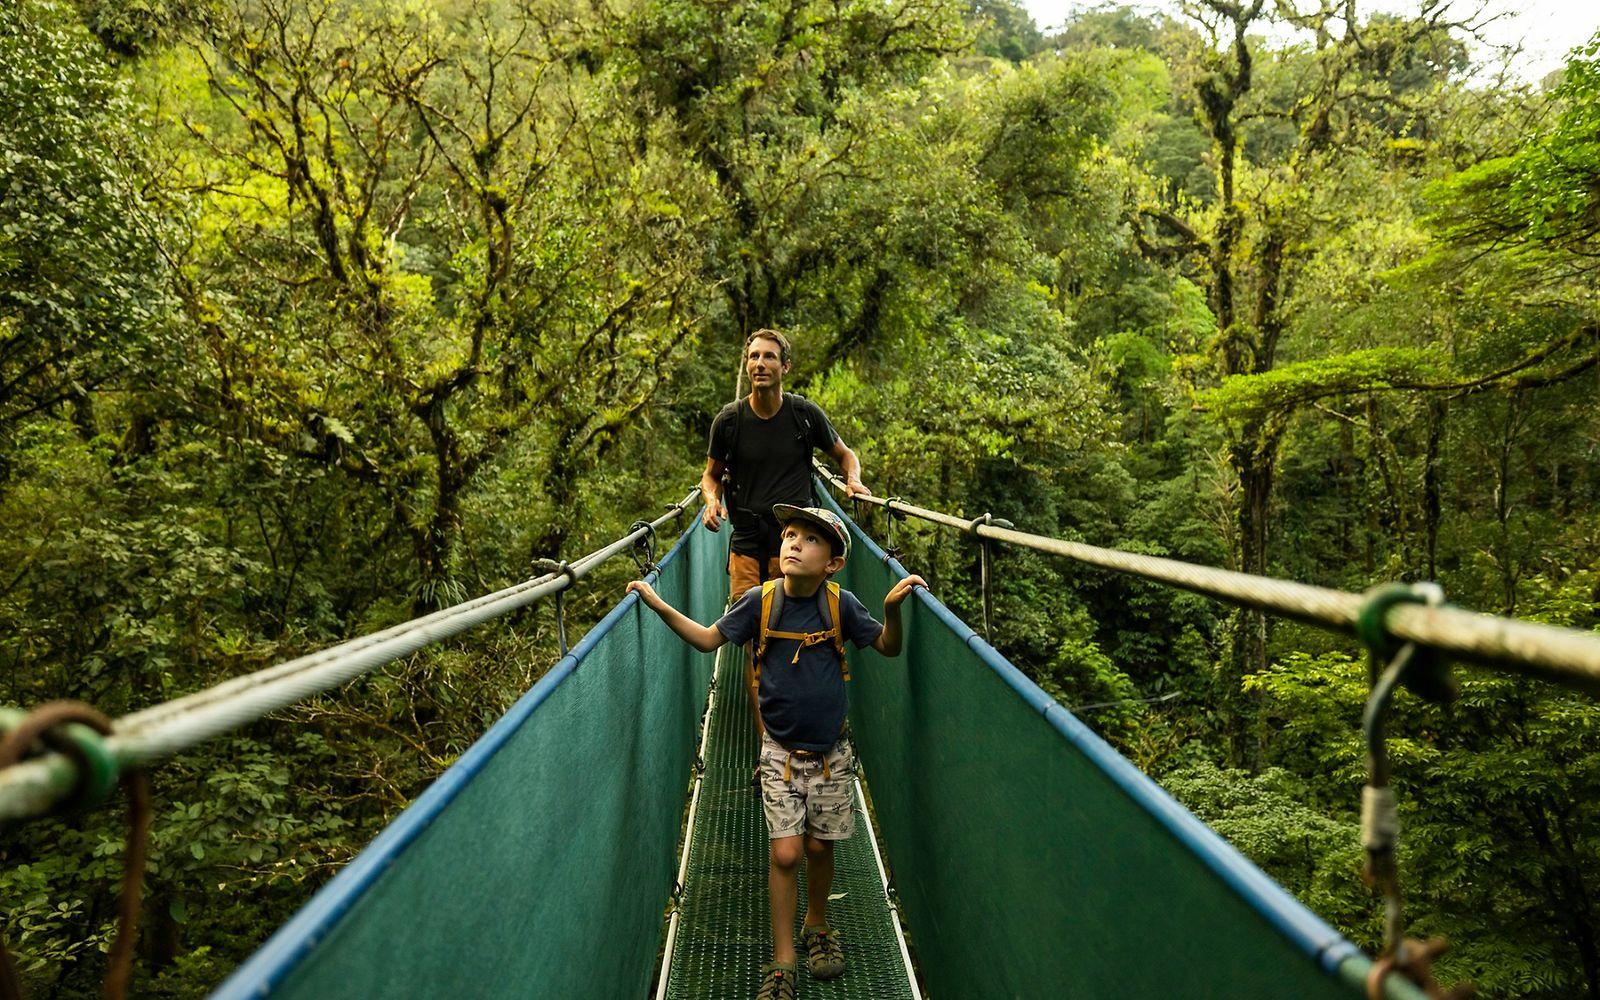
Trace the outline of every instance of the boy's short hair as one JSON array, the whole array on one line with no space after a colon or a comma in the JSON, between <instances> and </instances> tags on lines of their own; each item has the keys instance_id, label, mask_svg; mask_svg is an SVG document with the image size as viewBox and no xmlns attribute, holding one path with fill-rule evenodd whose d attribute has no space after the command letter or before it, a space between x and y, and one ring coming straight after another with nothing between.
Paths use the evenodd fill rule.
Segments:
<instances>
[{"instance_id":1,"label":"boy's short hair","mask_svg":"<svg viewBox=\"0 0 1600 1000\"><path fill-rule=\"evenodd\" d=\"M773 508L773 515L783 527L796 520L802 520L816 525L824 530L824 535L828 537L832 554L847 559L850 551L850 536L841 518L830 510L814 507L802 507L786 504L776 504Z\"/></svg>"},{"instance_id":2,"label":"boy's short hair","mask_svg":"<svg viewBox=\"0 0 1600 1000\"><path fill-rule=\"evenodd\" d=\"M792 346L787 337L778 330L767 328L761 328L749 334L745 342L746 354L750 345L755 339L769 339L778 345L780 349L780 361L787 364L790 360Z\"/></svg>"}]
</instances>

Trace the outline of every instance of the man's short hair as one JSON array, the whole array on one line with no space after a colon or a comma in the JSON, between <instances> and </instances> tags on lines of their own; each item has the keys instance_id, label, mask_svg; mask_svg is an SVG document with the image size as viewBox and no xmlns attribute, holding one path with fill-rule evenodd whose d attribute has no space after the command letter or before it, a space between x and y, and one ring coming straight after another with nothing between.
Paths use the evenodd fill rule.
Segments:
<instances>
[{"instance_id":1,"label":"man's short hair","mask_svg":"<svg viewBox=\"0 0 1600 1000\"><path fill-rule=\"evenodd\" d=\"M786 336L778 330L767 328L761 328L748 335L745 344L746 353L752 341L759 339L768 339L779 345L780 351L780 361L785 364L789 362L792 347L790 342Z\"/></svg>"}]
</instances>

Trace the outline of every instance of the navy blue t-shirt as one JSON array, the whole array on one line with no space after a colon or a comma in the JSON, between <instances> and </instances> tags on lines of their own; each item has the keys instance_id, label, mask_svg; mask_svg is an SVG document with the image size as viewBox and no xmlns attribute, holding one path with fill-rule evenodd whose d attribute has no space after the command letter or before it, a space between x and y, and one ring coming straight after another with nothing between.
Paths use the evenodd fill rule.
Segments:
<instances>
[{"instance_id":1,"label":"navy blue t-shirt","mask_svg":"<svg viewBox=\"0 0 1600 1000\"><path fill-rule=\"evenodd\" d=\"M770 638L759 679L759 708L768 733L779 743L791 749L824 752L837 741L848 713L848 699L836 653L831 643L819 643L801 650L797 663L792 663L799 640ZM713 626L730 642L739 646L755 638L760 630L761 586L750 588ZM860 649L873 643L884 628L849 591L840 589L841 635ZM796 598L785 595L778 630L800 633L822 631L823 623L816 597Z\"/></svg>"}]
</instances>

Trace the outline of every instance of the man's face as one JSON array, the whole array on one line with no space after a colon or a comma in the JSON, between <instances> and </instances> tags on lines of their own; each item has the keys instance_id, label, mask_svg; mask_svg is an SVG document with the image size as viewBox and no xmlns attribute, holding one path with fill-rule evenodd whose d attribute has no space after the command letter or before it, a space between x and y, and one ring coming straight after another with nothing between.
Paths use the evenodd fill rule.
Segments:
<instances>
[{"instance_id":1,"label":"man's face","mask_svg":"<svg viewBox=\"0 0 1600 1000\"><path fill-rule=\"evenodd\" d=\"M842 558L834 556L828 537L822 528L808 521L797 519L784 524L780 549L780 568L784 575L812 578L819 578L838 571L843 565Z\"/></svg>"},{"instance_id":2,"label":"man's face","mask_svg":"<svg viewBox=\"0 0 1600 1000\"><path fill-rule=\"evenodd\" d=\"M780 344L765 338L757 338L749 342L746 351L746 372L753 388L759 389L781 384L782 376L788 373L790 365L782 361Z\"/></svg>"}]
</instances>

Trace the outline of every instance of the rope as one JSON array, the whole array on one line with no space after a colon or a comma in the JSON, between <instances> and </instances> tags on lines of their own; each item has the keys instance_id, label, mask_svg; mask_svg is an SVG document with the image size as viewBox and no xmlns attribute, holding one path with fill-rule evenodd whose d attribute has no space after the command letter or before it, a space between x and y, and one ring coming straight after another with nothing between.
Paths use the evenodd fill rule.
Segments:
<instances>
[{"instance_id":1,"label":"rope","mask_svg":"<svg viewBox=\"0 0 1600 1000\"><path fill-rule=\"evenodd\" d=\"M655 572L658 568L655 558L656 533L654 525L644 520L636 520L629 528L630 533L645 529L645 534L637 539L631 554L642 577Z\"/></svg>"},{"instance_id":2,"label":"rope","mask_svg":"<svg viewBox=\"0 0 1600 1000\"><path fill-rule=\"evenodd\" d=\"M1183 696L1184 692L1180 691L1175 691L1157 696L1115 700L1068 707L1067 711L1076 714L1120 706L1142 704L1158 704L1175 700Z\"/></svg>"},{"instance_id":3,"label":"rope","mask_svg":"<svg viewBox=\"0 0 1600 1000\"><path fill-rule=\"evenodd\" d=\"M891 495L881 503L885 509L886 540L885 549L891 558L899 559L900 550L894 543L894 526L897 516L903 520L904 515L897 510L897 505L903 503L903 498L895 495ZM823 470L824 474L832 478L825 468L818 464L818 468ZM857 500L861 502L868 502L868 498L862 497L858 495ZM834 480L836 487L838 480Z\"/></svg>"},{"instance_id":4,"label":"rope","mask_svg":"<svg viewBox=\"0 0 1600 1000\"><path fill-rule=\"evenodd\" d=\"M1239 605L1353 635L1363 602L1363 596L1337 590L1083 544L990 525L972 526L972 521L894 499L892 511L992 539L1072 559L1085 564L1161 582ZM1383 624L1396 640L1417 643L1466 660L1498 666L1600 695L1600 635L1442 606L1407 604L1388 609ZM815 468L824 481L842 491L843 483L818 461ZM888 507L887 500L862 496L862 502Z\"/></svg>"},{"instance_id":5,"label":"rope","mask_svg":"<svg viewBox=\"0 0 1600 1000\"><path fill-rule=\"evenodd\" d=\"M1452 702L1459 692L1436 650L1425 649L1413 642L1398 642L1385 627L1390 610L1409 604L1436 606L1444 604L1444 592L1434 583L1413 585L1391 584L1370 589L1357 620L1357 634L1369 650L1369 697L1363 714L1362 729L1367 749L1368 781L1362 792L1360 839L1365 855L1364 878L1382 893L1384 904L1384 948L1367 981L1368 997L1382 997L1384 979L1392 970L1423 990L1429 998L1464 998L1473 995L1471 985L1461 985L1447 993L1433 980L1432 960L1446 948L1443 937L1421 942L1404 938L1403 895L1398 857L1401 827L1396 796L1391 786L1384 723L1396 689L1403 684L1420 696L1438 702Z\"/></svg>"},{"instance_id":6,"label":"rope","mask_svg":"<svg viewBox=\"0 0 1600 1000\"><path fill-rule=\"evenodd\" d=\"M534 568L549 575L566 577L569 586L577 582L570 564L563 560L541 558L533 561ZM569 652L569 647L566 627L563 589L555 592L555 610L558 632L558 642L561 656L565 657ZM643 522L635 522L633 531Z\"/></svg>"},{"instance_id":7,"label":"rope","mask_svg":"<svg viewBox=\"0 0 1600 1000\"><path fill-rule=\"evenodd\" d=\"M79 798L93 790L103 769L84 748L86 741L71 731L71 727L83 727L97 738L112 733L112 722L92 707L75 701L57 701L42 704L7 727L5 738L0 743L0 771L12 768L38 743L73 759L78 773L74 790ZM142 770L126 770L120 780L129 797L129 826L124 855L124 869L118 904L118 929L109 957L102 995L109 1000L121 1000L126 994L132 971L132 958L140 909L140 899L148 850L150 811L148 780ZM23 995L19 976L4 943L0 941L0 999L21 1000Z\"/></svg>"},{"instance_id":8,"label":"rope","mask_svg":"<svg viewBox=\"0 0 1600 1000\"><path fill-rule=\"evenodd\" d=\"M1374 962L1368 973L1365 985L1369 1000L1384 1000L1388 996L1384 983L1391 974L1399 975L1416 987L1430 1000L1471 1000L1476 995L1475 988L1469 984L1463 984L1447 989L1437 983L1432 973L1432 963L1448 949L1443 937L1423 941L1408 938L1402 943L1401 954L1386 954Z\"/></svg>"},{"instance_id":9,"label":"rope","mask_svg":"<svg viewBox=\"0 0 1600 1000\"><path fill-rule=\"evenodd\" d=\"M312 695L336 688L382 665L570 587L612 557L632 547L644 529L639 529L571 563L570 573L546 574L385 630L218 684L211 688L117 719L105 746L122 769L168 758L208 739L233 730ZM72 790L76 770L65 755L56 753L0 771L0 821L46 814ZM698 486L650 525L655 528L678 515L699 497Z\"/></svg>"}]
</instances>

